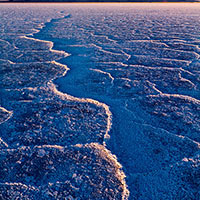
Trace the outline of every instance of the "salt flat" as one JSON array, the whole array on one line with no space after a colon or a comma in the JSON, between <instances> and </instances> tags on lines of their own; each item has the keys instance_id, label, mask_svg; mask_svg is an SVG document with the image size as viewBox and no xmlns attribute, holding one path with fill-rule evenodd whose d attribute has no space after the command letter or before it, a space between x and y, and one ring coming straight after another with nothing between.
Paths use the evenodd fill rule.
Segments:
<instances>
[{"instance_id":1,"label":"salt flat","mask_svg":"<svg viewBox=\"0 0 200 200\"><path fill-rule=\"evenodd\" d=\"M108 199L167 200L200 199L200 143L200 62L199 58L200 50L200 4L196 3L172 4L142 4L0 4L0 11L0 156L0 198L5 199Z\"/></svg>"}]
</instances>

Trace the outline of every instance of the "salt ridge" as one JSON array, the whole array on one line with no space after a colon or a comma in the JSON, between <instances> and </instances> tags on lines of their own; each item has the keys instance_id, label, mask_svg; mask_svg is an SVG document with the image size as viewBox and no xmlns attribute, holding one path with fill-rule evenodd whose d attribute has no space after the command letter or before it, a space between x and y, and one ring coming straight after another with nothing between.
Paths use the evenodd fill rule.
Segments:
<instances>
[{"instance_id":1,"label":"salt ridge","mask_svg":"<svg viewBox=\"0 0 200 200\"><path fill-rule=\"evenodd\" d=\"M110 159L111 160L117 165L119 166L118 176L119 176L122 181L123 187L123 195L122 200L124 200L128 199L129 193L129 191L125 181L125 177L126 177L124 173L121 169L122 167L118 161L117 162L117 157L111 153L107 148L106 150L106 143L109 138L110 138L109 133L110 130L112 125L112 114L109 109L109 106L104 103L98 101L93 99L87 98L79 98L63 93L59 91L58 90L53 82L54 79L53 79L47 83L48 87L56 94L60 96L65 99L85 103L90 103L94 104L98 107L102 107L105 109L107 116L107 128L106 132L104 136L104 141L103 143L105 147L105 152ZM64 57L70 56L70 54L64 51L61 51L53 49L54 45L53 41L41 40L37 39L33 37L33 34L29 34L25 36L21 36L21 38L23 38L37 41L47 43L49 44L49 51L50 51L63 54ZM62 64L55 60L50 62L52 62L52 63L60 66L64 68L65 68L65 72L63 74L64 77L69 69L70 70L67 66ZM101 149L100 145L96 143L91 144L91 145L98 149L100 148ZM60 149L63 147L55 145L54 146L50 145L49 145L45 145L48 147L58 148ZM37 33L41 31L41 29L45 27L45 25L41 24L41 28ZM112 80L113 83L113 77L107 73L106 72ZM65 16L64 15L63 19L65 18L69 16L69 15ZM48 22L48 23L52 21L53 19ZM58 18L61 19L62 19L62 18Z\"/></svg>"}]
</instances>

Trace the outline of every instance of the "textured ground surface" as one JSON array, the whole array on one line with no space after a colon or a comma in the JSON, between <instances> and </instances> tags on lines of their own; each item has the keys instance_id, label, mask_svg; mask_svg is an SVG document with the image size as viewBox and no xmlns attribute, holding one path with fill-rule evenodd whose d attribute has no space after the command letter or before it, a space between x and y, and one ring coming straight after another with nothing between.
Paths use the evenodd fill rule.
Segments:
<instances>
[{"instance_id":1,"label":"textured ground surface","mask_svg":"<svg viewBox=\"0 0 200 200\"><path fill-rule=\"evenodd\" d=\"M0 146L0 198L4 200L11 199L70 199L83 200L87 199L98 200L112 199L149 200L200 200L200 56L200 4L123 4L119 5L103 4L73 4L29 5L18 4L0 5Z\"/></svg>"}]
</instances>

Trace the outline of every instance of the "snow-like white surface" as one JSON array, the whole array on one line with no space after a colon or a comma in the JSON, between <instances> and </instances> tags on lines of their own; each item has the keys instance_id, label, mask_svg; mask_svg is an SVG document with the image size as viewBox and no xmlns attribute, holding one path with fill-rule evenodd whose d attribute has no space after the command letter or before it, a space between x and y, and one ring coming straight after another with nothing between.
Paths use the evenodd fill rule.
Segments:
<instances>
[{"instance_id":1,"label":"snow-like white surface","mask_svg":"<svg viewBox=\"0 0 200 200\"><path fill-rule=\"evenodd\" d=\"M0 64L0 163L1 167L0 196L6 199L14 199L18 197L23 199L125 199L154 200L167 199L171 200L194 199L200 199L199 165L200 131L200 63L199 59L200 49L200 4L186 4L27 4L17 4L1 5L0 10Z\"/></svg>"}]
</instances>

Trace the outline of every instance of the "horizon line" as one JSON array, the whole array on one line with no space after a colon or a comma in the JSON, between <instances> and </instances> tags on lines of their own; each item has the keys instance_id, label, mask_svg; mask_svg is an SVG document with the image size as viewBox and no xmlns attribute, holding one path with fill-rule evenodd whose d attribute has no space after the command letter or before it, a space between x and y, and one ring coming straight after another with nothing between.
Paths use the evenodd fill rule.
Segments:
<instances>
[{"instance_id":1,"label":"horizon line","mask_svg":"<svg viewBox=\"0 0 200 200\"><path fill-rule=\"evenodd\" d=\"M31 1L16 1L4 0L0 0L0 3L78 3L82 4L91 3L97 4L104 3L110 4L108 3L122 3L126 4L135 3L164 3L162 4L171 3L200 3L200 1L130 1L132 2L128 1L90 1L92 2L88 1L33 1L35 0Z\"/></svg>"}]
</instances>

